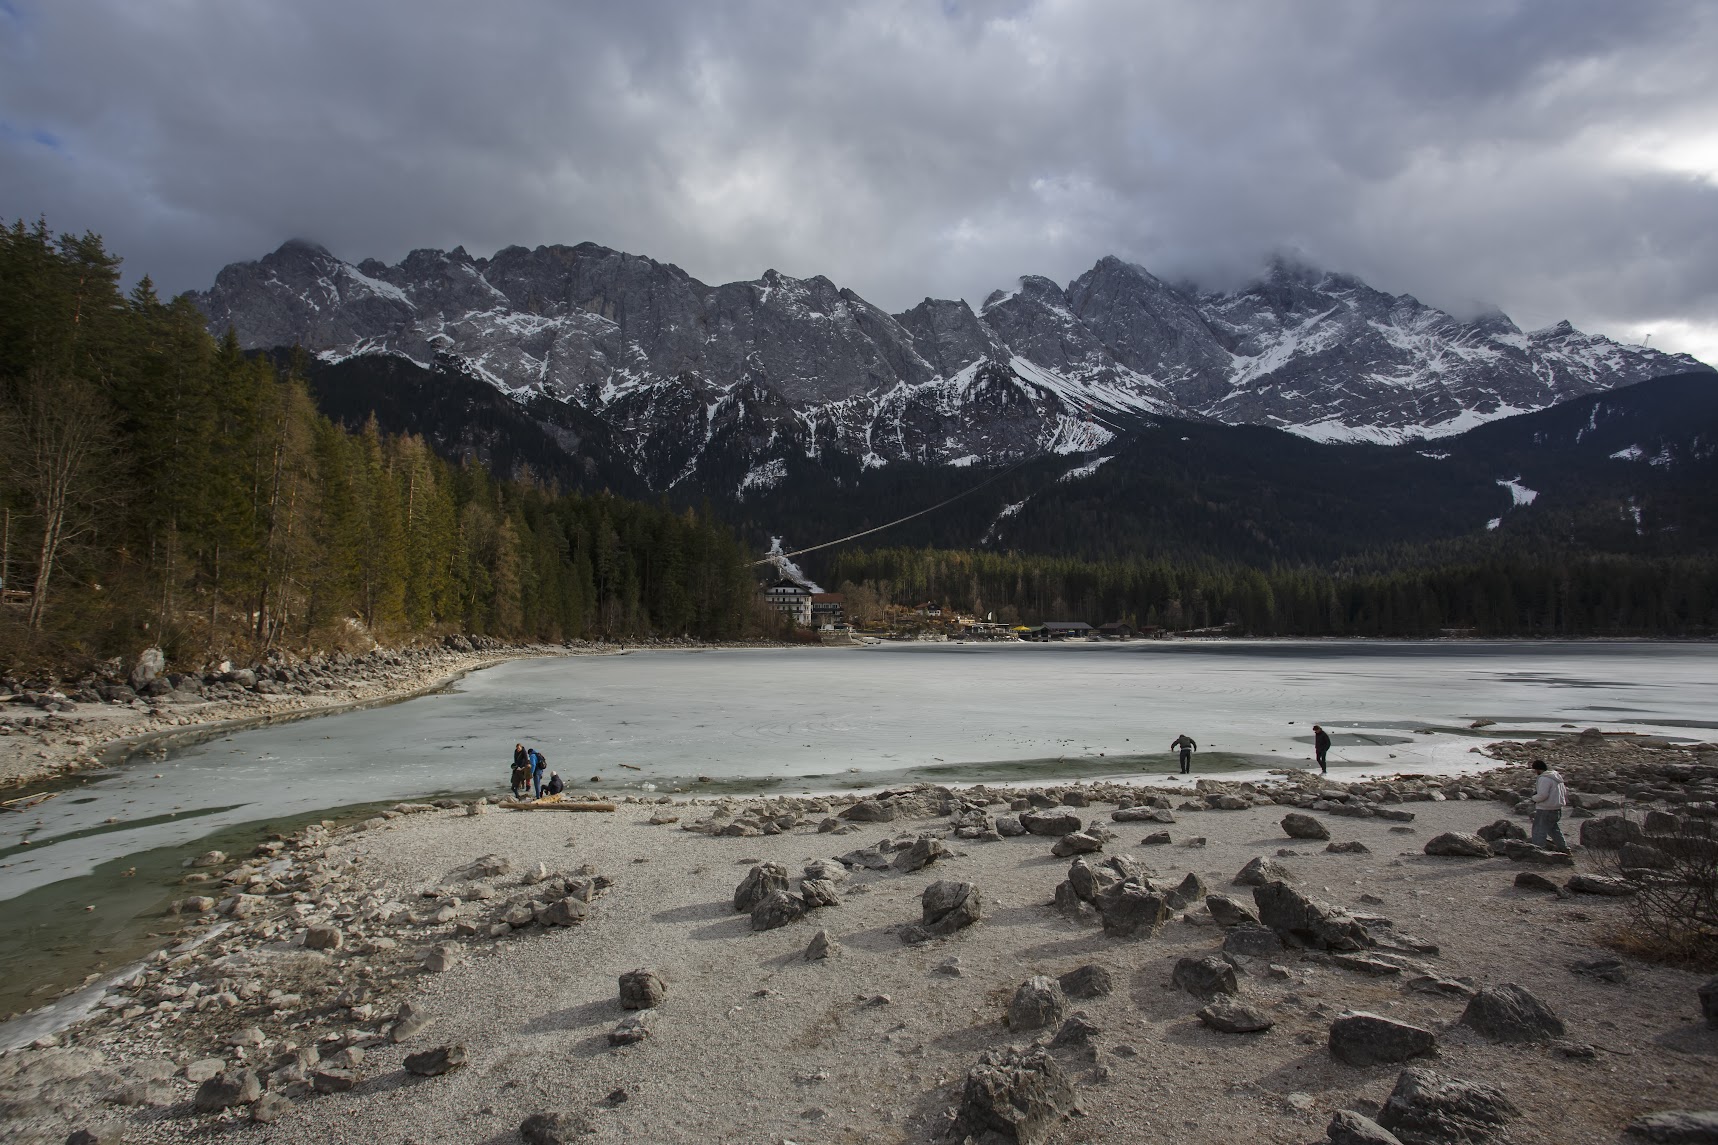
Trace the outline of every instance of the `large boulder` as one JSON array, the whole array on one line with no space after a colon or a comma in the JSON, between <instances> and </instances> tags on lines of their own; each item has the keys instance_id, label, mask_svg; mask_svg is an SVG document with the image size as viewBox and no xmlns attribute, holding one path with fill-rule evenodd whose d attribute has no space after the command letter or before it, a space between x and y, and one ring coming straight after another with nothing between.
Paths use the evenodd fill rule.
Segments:
<instances>
[{"instance_id":1,"label":"large boulder","mask_svg":"<svg viewBox=\"0 0 1718 1145\"><path fill-rule=\"evenodd\" d=\"M1514 1043L1547 1042L1563 1036L1566 1031L1565 1023L1541 1000L1519 985L1505 984L1483 989L1471 999L1459 1021L1493 1041Z\"/></svg>"},{"instance_id":2,"label":"large boulder","mask_svg":"<svg viewBox=\"0 0 1718 1145\"><path fill-rule=\"evenodd\" d=\"M1445 832L1430 839L1424 846L1424 853L1430 856L1451 857L1468 857L1481 858L1490 857L1493 853L1491 845L1478 835L1455 832Z\"/></svg>"},{"instance_id":3,"label":"large boulder","mask_svg":"<svg viewBox=\"0 0 1718 1145\"><path fill-rule=\"evenodd\" d=\"M1246 864L1237 874L1232 881L1233 885L1259 887L1274 881L1285 882L1290 878L1289 872L1279 864L1263 857L1257 857Z\"/></svg>"},{"instance_id":4,"label":"large boulder","mask_svg":"<svg viewBox=\"0 0 1718 1145\"><path fill-rule=\"evenodd\" d=\"M1064 836L1081 830L1082 822L1078 815L1070 811L1053 809L1042 811L1027 811L1020 814L1021 825L1031 834L1045 836Z\"/></svg>"},{"instance_id":5,"label":"large boulder","mask_svg":"<svg viewBox=\"0 0 1718 1145\"><path fill-rule=\"evenodd\" d=\"M1253 894L1261 923L1275 931L1288 944L1317 949L1352 951L1375 945L1374 940L1362 923L1340 908L1311 899L1281 881L1275 881L1254 889Z\"/></svg>"},{"instance_id":6,"label":"large boulder","mask_svg":"<svg viewBox=\"0 0 1718 1145\"><path fill-rule=\"evenodd\" d=\"M855 803L840 813L840 818L855 822L883 822L892 821L899 817L900 811L893 800L885 799L866 799Z\"/></svg>"},{"instance_id":7,"label":"large boulder","mask_svg":"<svg viewBox=\"0 0 1718 1145\"><path fill-rule=\"evenodd\" d=\"M407 1072L417 1076L429 1077L440 1076L466 1064L467 1054L465 1047L459 1044L448 1044L408 1055L403 1059L403 1066Z\"/></svg>"},{"instance_id":8,"label":"large boulder","mask_svg":"<svg viewBox=\"0 0 1718 1145\"><path fill-rule=\"evenodd\" d=\"M1084 831L1077 831L1060 836L1050 851L1054 857L1063 858L1073 855L1095 853L1103 849L1104 839L1095 834Z\"/></svg>"},{"instance_id":9,"label":"large boulder","mask_svg":"<svg viewBox=\"0 0 1718 1145\"><path fill-rule=\"evenodd\" d=\"M1328 840L1330 836L1329 830L1321 820L1309 814L1294 812L1285 816L1280 823L1285 834L1291 838L1311 840Z\"/></svg>"},{"instance_id":10,"label":"large boulder","mask_svg":"<svg viewBox=\"0 0 1718 1145\"><path fill-rule=\"evenodd\" d=\"M1325 1130L1331 1145L1403 1145L1399 1138L1376 1122L1354 1111L1348 1110L1338 1110Z\"/></svg>"},{"instance_id":11,"label":"large boulder","mask_svg":"<svg viewBox=\"0 0 1718 1145\"><path fill-rule=\"evenodd\" d=\"M920 942L935 937L951 934L978 921L982 915L981 893L973 883L949 880L940 880L927 887L921 896L921 923L905 928L900 934L905 942Z\"/></svg>"},{"instance_id":12,"label":"large boulder","mask_svg":"<svg viewBox=\"0 0 1718 1145\"><path fill-rule=\"evenodd\" d=\"M1095 964L1086 964L1058 977L1058 983L1067 997L1084 998L1094 998L1109 995L1113 989L1113 980L1109 970Z\"/></svg>"},{"instance_id":13,"label":"large boulder","mask_svg":"<svg viewBox=\"0 0 1718 1145\"><path fill-rule=\"evenodd\" d=\"M1718 1145L1718 1111L1678 1111L1655 1112L1638 1117L1628 1124L1627 1133L1643 1138L1655 1145Z\"/></svg>"},{"instance_id":14,"label":"large boulder","mask_svg":"<svg viewBox=\"0 0 1718 1145\"><path fill-rule=\"evenodd\" d=\"M1522 827L1507 819L1498 819L1492 823L1478 828L1474 833L1487 842L1495 844L1507 840L1528 841L1528 834Z\"/></svg>"},{"instance_id":15,"label":"large boulder","mask_svg":"<svg viewBox=\"0 0 1718 1145\"><path fill-rule=\"evenodd\" d=\"M1035 1030L1060 1023L1066 1010L1066 997L1057 979L1042 975L1038 975L1028 979L1018 987L1009 1006L1006 1018L1010 1030L1017 1032Z\"/></svg>"},{"instance_id":16,"label":"large boulder","mask_svg":"<svg viewBox=\"0 0 1718 1145\"><path fill-rule=\"evenodd\" d=\"M1365 1011L1350 1011L1340 1015L1330 1025L1327 1045L1332 1056L1350 1065L1363 1066L1398 1063L1415 1057L1430 1056L1436 1052L1436 1036L1431 1030Z\"/></svg>"},{"instance_id":17,"label":"large boulder","mask_svg":"<svg viewBox=\"0 0 1718 1145\"><path fill-rule=\"evenodd\" d=\"M1582 821L1578 840L1582 846L1602 850L1617 850L1627 843L1637 843L1645 841L1645 834L1640 824L1621 816L1604 816Z\"/></svg>"},{"instance_id":18,"label":"large boulder","mask_svg":"<svg viewBox=\"0 0 1718 1145\"><path fill-rule=\"evenodd\" d=\"M1205 1002L1221 995L1234 995L1239 991L1234 968L1225 960L1216 954L1200 957L1183 957L1176 962L1171 981L1178 988Z\"/></svg>"},{"instance_id":19,"label":"large boulder","mask_svg":"<svg viewBox=\"0 0 1718 1145\"><path fill-rule=\"evenodd\" d=\"M1253 909L1237 899L1230 896L1215 894L1208 894L1205 899L1207 908L1212 918L1220 927L1231 927L1248 925L1255 926L1259 925L1259 920Z\"/></svg>"},{"instance_id":20,"label":"large boulder","mask_svg":"<svg viewBox=\"0 0 1718 1145\"><path fill-rule=\"evenodd\" d=\"M758 902L751 911L751 930L762 931L783 927L803 916L807 910L806 901L799 895L787 890L777 890Z\"/></svg>"},{"instance_id":21,"label":"large boulder","mask_svg":"<svg viewBox=\"0 0 1718 1145\"><path fill-rule=\"evenodd\" d=\"M1042 1046L1022 1050L1011 1048L987 1051L967 1076L953 1136L968 1135L979 1137L994 1131L1023 1145L1040 1145L1075 1104L1074 1089L1063 1070Z\"/></svg>"},{"instance_id":22,"label":"large boulder","mask_svg":"<svg viewBox=\"0 0 1718 1145\"><path fill-rule=\"evenodd\" d=\"M657 973L647 968L638 968L622 974L618 978L619 999L623 1009L632 1010L650 1009L660 1005L666 994L666 985Z\"/></svg>"},{"instance_id":23,"label":"large boulder","mask_svg":"<svg viewBox=\"0 0 1718 1145\"><path fill-rule=\"evenodd\" d=\"M247 1104L257 1101L262 1095L261 1079L255 1071L244 1069L231 1069L205 1080L196 1091L193 1101L194 1108L201 1113L218 1112L239 1104Z\"/></svg>"},{"instance_id":24,"label":"large boulder","mask_svg":"<svg viewBox=\"0 0 1718 1145\"><path fill-rule=\"evenodd\" d=\"M1251 1033L1268 1031L1274 1024L1274 1020L1259 1009L1228 999L1219 998L1198 1011L1196 1017L1206 1026L1219 1032L1230 1033Z\"/></svg>"},{"instance_id":25,"label":"large boulder","mask_svg":"<svg viewBox=\"0 0 1718 1145\"><path fill-rule=\"evenodd\" d=\"M165 668L165 659L162 649L153 646L142 650L129 676L130 684L135 689L140 689L156 680Z\"/></svg>"},{"instance_id":26,"label":"large boulder","mask_svg":"<svg viewBox=\"0 0 1718 1145\"><path fill-rule=\"evenodd\" d=\"M1131 880L1114 885L1099 895L1094 904L1099 911L1105 933L1113 937L1126 938L1148 938L1154 936L1170 915L1165 896L1150 890L1138 882Z\"/></svg>"},{"instance_id":27,"label":"large boulder","mask_svg":"<svg viewBox=\"0 0 1718 1145\"><path fill-rule=\"evenodd\" d=\"M790 878L786 866L778 862L766 862L753 867L735 890L732 901L734 912L749 912L774 892L790 890Z\"/></svg>"},{"instance_id":28,"label":"large boulder","mask_svg":"<svg viewBox=\"0 0 1718 1145\"><path fill-rule=\"evenodd\" d=\"M1581 873L1570 878L1565 885L1568 890L1574 893L1611 897L1625 897L1635 894L1638 887L1627 879L1615 876L1596 875Z\"/></svg>"},{"instance_id":29,"label":"large boulder","mask_svg":"<svg viewBox=\"0 0 1718 1145\"><path fill-rule=\"evenodd\" d=\"M1283 952L1283 942L1276 932L1259 924L1231 928L1226 934L1222 948L1226 954L1248 957L1275 957Z\"/></svg>"},{"instance_id":30,"label":"large boulder","mask_svg":"<svg viewBox=\"0 0 1718 1145\"><path fill-rule=\"evenodd\" d=\"M891 864L896 871L903 873L915 872L948 855L948 849L941 839L921 834L911 845L896 852Z\"/></svg>"},{"instance_id":31,"label":"large boulder","mask_svg":"<svg viewBox=\"0 0 1718 1145\"><path fill-rule=\"evenodd\" d=\"M1450 1145L1485 1142L1499 1135L1507 1120L1520 1112L1496 1087L1454 1079L1423 1067L1411 1067L1403 1070L1377 1121L1393 1133L1406 1145Z\"/></svg>"}]
</instances>

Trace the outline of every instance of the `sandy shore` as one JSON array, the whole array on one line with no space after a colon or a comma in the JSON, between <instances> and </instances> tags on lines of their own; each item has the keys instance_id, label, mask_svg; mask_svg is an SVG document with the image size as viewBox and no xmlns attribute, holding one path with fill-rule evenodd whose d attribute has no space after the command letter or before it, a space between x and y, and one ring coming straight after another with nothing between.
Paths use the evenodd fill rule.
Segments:
<instances>
[{"instance_id":1,"label":"sandy shore","mask_svg":"<svg viewBox=\"0 0 1718 1145\"><path fill-rule=\"evenodd\" d=\"M531 1114L560 1113L556 1140L680 1142L914 1142L944 1139L982 1053L1052 1039L1058 1028L1011 1030L1003 1019L1024 980L1099 965L1114 983L1107 995L1066 999L1095 1029L1049 1049L1078 1100L1032 1139L1049 1143L1319 1141L1336 1109L1378 1115L1404 1064L1345 1065L1326 1046L1333 1020L1347 1010L1367 1010L1435 1033L1438 1056L1404 1063L1499 1089L1516 1108L1504 1128L1511 1142L1620 1142L1629 1119L1654 1110L1718 1108L1718 1032L1702 1024L1697 974L1621 958L1620 983L1571 972L1572 964L1620 957L1604 941L1626 920L1626 899L1518 889L1522 870L1562 880L1597 867L1597 852L1577 854L1574 869L1424 854L1426 840L1510 818L1524 773L1514 769L1448 780L1331 786L1306 776L1272 789L1217 783L1154 822L1114 822L1112 812L1146 793L1107 785L1056 789L1062 812L1115 833L1091 861L1128 852L1168 885L1195 874L1211 892L1253 900L1232 878L1258 857L1280 863L1289 887L1342 909L1393 920L1369 967L1311 948L1235 956L1239 999L1275 1023L1259 1034L1219 1033L1194 1017L1204 1003L1171 982L1179 958L1218 953L1228 934L1196 897L1151 936L1107 934L1094 911L1051 906L1072 860L1050 854L1056 837L962 838L953 825L1007 817L1009 801L926 788L897 802L904 815L886 823L842 820L843 801L623 802L613 815L406 807L353 830L283 841L226 875L220 895L256 892L231 918L192 924L187 934L214 932L200 948L165 954L54 1043L0 1056L0 1094L17 1140L63 1141L74 1127L123 1129L127 1141L180 1141L232 1129L260 1142L513 1142ZM736 887L758 863L782 863L797 889L805 866L829 860L839 902L762 932L732 906ZM1567 1023L1561 1040L1499 1045L1458 1022L1472 989L1509 983L1527 988ZM973 883L983 910L977 923L922 943L902 941L936 880ZM641 1041L616 1047L619 976L642 966L666 985ZM213 1114L194 1108L201 1078L215 1068L259 1070L269 1094ZM868 869L851 851L926 836L949 850L920 870ZM1297 806L1363 852L1330 853L1325 842L1287 838L1280 821ZM1663 765L1712 771L1691 751L1627 749L1623 770ZM457 1044L466 1062L441 1076L404 1070L407 1054ZM570 906L543 926L517 904L556 902L568 890ZM840 944L829 958L804 957L820 929ZM1651 798L1591 796L1643 812ZM402 1003L431 1021L397 1028Z\"/></svg>"}]
</instances>

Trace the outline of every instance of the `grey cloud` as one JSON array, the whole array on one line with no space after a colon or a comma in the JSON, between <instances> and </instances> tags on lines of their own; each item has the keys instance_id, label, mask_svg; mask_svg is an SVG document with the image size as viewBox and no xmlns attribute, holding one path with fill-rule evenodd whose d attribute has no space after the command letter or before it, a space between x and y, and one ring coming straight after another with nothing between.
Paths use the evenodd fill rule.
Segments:
<instances>
[{"instance_id":1,"label":"grey cloud","mask_svg":"<svg viewBox=\"0 0 1718 1145\"><path fill-rule=\"evenodd\" d=\"M752 277L771 265L794 275L825 274L894 310L929 294L976 298L1026 272L1066 280L1110 252L1172 277L1231 285L1283 250L1454 309L1495 302L1527 325L1567 316L1596 331L1678 320L1718 348L1718 134L1704 173L1656 166L1626 152L1658 132L1692 142L1718 118L1709 62L1718 46L1718 15L1699 1L1623 4L1590 0L1175 5L1116 0L989 4L897 0L820 4L790 2L575 4L513 0L297 0L292 4L139 5L125 0L8 0L0 6L0 211L103 232L134 273L147 270L171 290L205 286L219 267L302 235L353 259L458 243L483 254L505 244L595 241L675 262L709 282Z\"/></svg>"}]
</instances>

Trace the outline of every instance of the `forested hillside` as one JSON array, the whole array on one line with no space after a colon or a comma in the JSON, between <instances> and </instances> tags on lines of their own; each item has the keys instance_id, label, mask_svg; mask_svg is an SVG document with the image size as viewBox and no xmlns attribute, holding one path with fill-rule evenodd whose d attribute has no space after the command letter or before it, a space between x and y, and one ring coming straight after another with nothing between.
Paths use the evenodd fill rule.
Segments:
<instances>
[{"instance_id":1,"label":"forested hillside","mask_svg":"<svg viewBox=\"0 0 1718 1145\"><path fill-rule=\"evenodd\" d=\"M383 434L372 417L349 429L319 413L298 369L212 338L189 301L162 302L146 277L127 297L119 289L118 261L94 235L60 236L20 223L0 233L0 517L4 523L5 608L0 608L0 663L88 659L160 644L172 660L192 663L274 647L303 649L399 641L453 630L522 639L691 634L712 639L742 636L755 621L754 580L732 532L691 510L675 512L599 493L565 493L531 478L498 481L480 463L451 463L414 434Z\"/></svg>"},{"instance_id":2,"label":"forested hillside","mask_svg":"<svg viewBox=\"0 0 1718 1145\"><path fill-rule=\"evenodd\" d=\"M870 602L933 602L1011 623L1082 619L1094 626L1111 621L1176 630L1221 628L1240 636L1435 636L1453 631L1474 635L1563 637L1713 634L1718 631L1718 563L1708 558L1644 558L1521 551L1501 544L1491 551L1454 551L1357 570L1302 567L1251 568L1246 566L1163 560L1090 561L1022 554L906 549L846 552L828 559L819 572L828 583L837 584L861 614Z\"/></svg>"}]
</instances>

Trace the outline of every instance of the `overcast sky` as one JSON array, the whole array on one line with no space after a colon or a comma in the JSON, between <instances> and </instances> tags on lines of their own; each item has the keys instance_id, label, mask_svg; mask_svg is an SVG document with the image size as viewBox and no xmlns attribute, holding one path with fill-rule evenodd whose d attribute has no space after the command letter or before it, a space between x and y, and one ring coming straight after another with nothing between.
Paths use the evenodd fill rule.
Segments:
<instances>
[{"instance_id":1,"label":"overcast sky","mask_svg":"<svg viewBox=\"0 0 1718 1145\"><path fill-rule=\"evenodd\" d=\"M1566 316L1584 328L1718 359L1718 7L1709 0L1266 1L632 0L0 0L0 213L104 234L133 277L147 270L169 292L207 286L223 263L257 257L291 237L312 238L351 261L461 244L480 256L510 244L597 242L676 263L704 281L821 273L894 311L930 295L974 300L1028 272L1066 281L1111 252L1166 276L1233 286L1280 251L1458 311L1493 302L1530 329Z\"/></svg>"}]
</instances>

